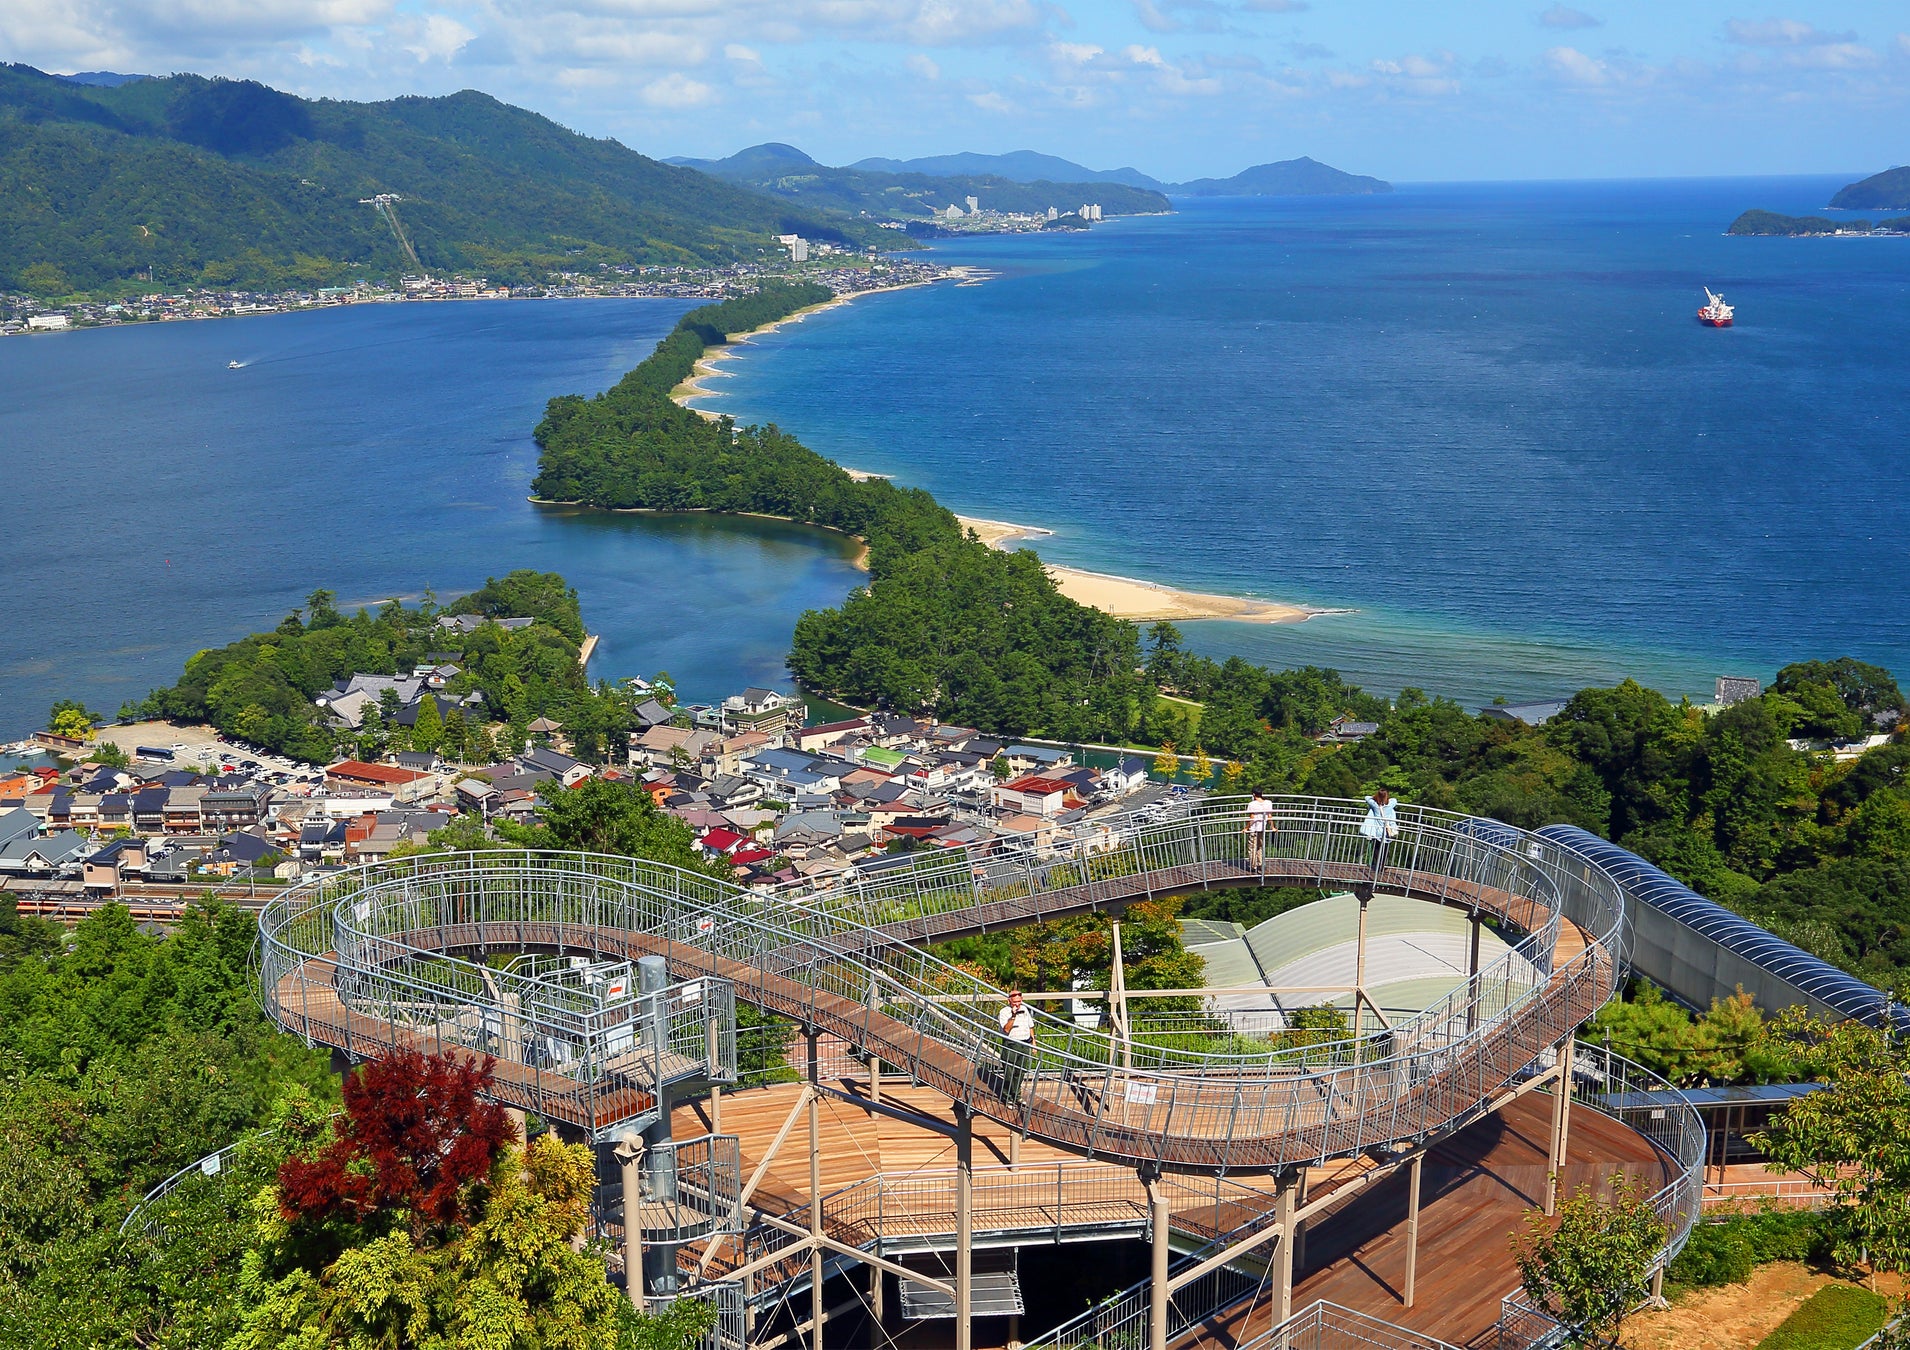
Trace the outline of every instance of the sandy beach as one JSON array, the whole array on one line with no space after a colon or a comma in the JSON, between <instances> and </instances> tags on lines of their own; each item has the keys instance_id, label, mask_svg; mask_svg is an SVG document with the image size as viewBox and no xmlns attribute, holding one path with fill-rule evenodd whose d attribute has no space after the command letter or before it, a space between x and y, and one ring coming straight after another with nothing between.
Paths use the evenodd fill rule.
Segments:
<instances>
[{"instance_id":1,"label":"sandy beach","mask_svg":"<svg viewBox=\"0 0 1910 1350\"><path fill-rule=\"evenodd\" d=\"M1137 621L1218 619L1257 623L1299 623L1321 612L1304 606L1187 591L1135 579L1096 573L1050 563L1045 566L1062 595L1119 618ZM958 517L962 524L992 548L1009 549L1021 540L1051 536L1053 531L1038 527L978 518Z\"/></svg>"}]
</instances>

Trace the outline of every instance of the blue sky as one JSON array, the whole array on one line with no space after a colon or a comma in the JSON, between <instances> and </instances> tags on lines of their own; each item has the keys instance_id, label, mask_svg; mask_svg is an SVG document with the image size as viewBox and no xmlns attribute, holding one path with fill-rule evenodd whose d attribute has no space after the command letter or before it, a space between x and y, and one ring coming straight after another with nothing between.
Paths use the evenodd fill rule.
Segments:
<instances>
[{"instance_id":1,"label":"blue sky","mask_svg":"<svg viewBox=\"0 0 1910 1350\"><path fill-rule=\"evenodd\" d=\"M6 0L0 7L0 57L56 70L186 71L254 77L307 95L365 98L477 88L654 155L720 155L765 139L792 142L827 163L966 150L1040 149L1102 168L1129 164L1167 180L1231 173L1248 164L1303 154L1398 181L1874 171L1910 159L1910 3L1867 0L1806 4L1776 0L1544 0L630 0Z\"/></svg>"}]
</instances>

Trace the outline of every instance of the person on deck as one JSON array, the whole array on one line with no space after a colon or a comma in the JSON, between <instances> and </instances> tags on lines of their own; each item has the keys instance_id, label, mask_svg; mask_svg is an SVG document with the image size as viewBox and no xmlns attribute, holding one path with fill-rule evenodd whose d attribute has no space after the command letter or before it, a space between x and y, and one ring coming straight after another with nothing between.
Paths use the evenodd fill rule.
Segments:
<instances>
[{"instance_id":1,"label":"person on deck","mask_svg":"<svg viewBox=\"0 0 1910 1350\"><path fill-rule=\"evenodd\" d=\"M1273 807L1257 789L1246 809L1246 823L1244 830L1248 839L1248 859L1251 867L1258 871L1264 869L1266 835L1277 831L1277 827L1272 824Z\"/></svg>"},{"instance_id":2,"label":"person on deck","mask_svg":"<svg viewBox=\"0 0 1910 1350\"><path fill-rule=\"evenodd\" d=\"M1022 1084L1032 1060L1035 1037L1032 1010L1025 1005L1021 991L1013 989L999 1014L999 1023L1003 1040L1002 1063L1002 1095L1006 1101L1019 1102Z\"/></svg>"},{"instance_id":3,"label":"person on deck","mask_svg":"<svg viewBox=\"0 0 1910 1350\"><path fill-rule=\"evenodd\" d=\"M1384 787L1365 799L1368 811L1359 831L1372 842L1371 866L1375 884L1384 868L1387 849L1391 841L1399 832L1395 805Z\"/></svg>"}]
</instances>

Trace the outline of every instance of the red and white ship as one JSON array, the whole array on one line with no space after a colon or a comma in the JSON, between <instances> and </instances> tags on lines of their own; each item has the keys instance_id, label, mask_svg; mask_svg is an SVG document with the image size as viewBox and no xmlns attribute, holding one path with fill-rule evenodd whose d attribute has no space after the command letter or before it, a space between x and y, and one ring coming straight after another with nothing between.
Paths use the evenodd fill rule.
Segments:
<instances>
[{"instance_id":1,"label":"red and white ship","mask_svg":"<svg viewBox=\"0 0 1910 1350\"><path fill-rule=\"evenodd\" d=\"M1697 318L1706 325L1720 328L1733 326L1734 308L1725 302L1721 296L1712 292L1706 287L1707 304L1697 311Z\"/></svg>"}]
</instances>

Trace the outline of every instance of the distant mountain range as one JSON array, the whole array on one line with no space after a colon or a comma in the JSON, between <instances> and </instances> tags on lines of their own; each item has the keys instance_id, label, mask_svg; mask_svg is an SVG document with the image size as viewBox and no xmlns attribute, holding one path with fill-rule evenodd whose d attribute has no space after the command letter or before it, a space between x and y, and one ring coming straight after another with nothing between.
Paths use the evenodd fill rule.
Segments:
<instances>
[{"instance_id":1,"label":"distant mountain range","mask_svg":"<svg viewBox=\"0 0 1910 1350\"><path fill-rule=\"evenodd\" d=\"M774 143L749 148L721 161L675 158L665 162L697 168L721 177L763 186L768 179L802 173L876 175L886 179L907 178L993 180L1030 185L1043 182L1072 189L1085 185L1112 184L1168 195L1222 196L1352 195L1391 192L1391 185L1377 178L1349 174L1306 157L1253 166L1227 179L1206 178L1180 184L1165 183L1134 169L1094 170L1062 158L1026 150L994 155L970 152L905 160L870 158L836 170L823 166L795 147ZM1107 214L1129 213L1103 201ZM786 190L797 196L814 189L792 188Z\"/></svg>"},{"instance_id":2,"label":"distant mountain range","mask_svg":"<svg viewBox=\"0 0 1910 1350\"><path fill-rule=\"evenodd\" d=\"M898 172L822 165L794 146L766 142L720 160L673 159L666 162L698 170L710 176L812 207L889 220L926 220L952 206L962 207L971 195L987 209L1026 214L1044 212L1052 208L1065 215L1088 203L1099 205L1106 216L1162 213L1172 210L1167 198L1157 191L1109 181L1024 181L991 174Z\"/></svg>"},{"instance_id":3,"label":"distant mountain range","mask_svg":"<svg viewBox=\"0 0 1910 1350\"><path fill-rule=\"evenodd\" d=\"M1836 209L1867 210L1887 210L1910 209L1910 167L1895 167L1846 186L1834 195L1829 205Z\"/></svg>"},{"instance_id":4,"label":"distant mountain range","mask_svg":"<svg viewBox=\"0 0 1910 1350\"><path fill-rule=\"evenodd\" d=\"M873 158L857 161L848 168L874 172L936 176L991 176L1025 184L1042 181L1075 183L1110 182L1157 191L1166 191L1166 185L1136 169L1093 170L1059 157L1025 150L993 155L969 152L904 160Z\"/></svg>"},{"instance_id":5,"label":"distant mountain range","mask_svg":"<svg viewBox=\"0 0 1910 1350\"><path fill-rule=\"evenodd\" d=\"M50 297L110 287L147 274L168 286L312 287L415 270L386 221L361 199L388 192L423 267L485 275L498 281L541 280L553 270L636 263L713 263L758 256L783 232L849 243L895 242L892 232L657 162L610 140L592 139L478 92L370 103L301 99L255 83L184 75L146 79L98 72L62 79L22 65L0 67L0 264L0 286Z\"/></svg>"}]
</instances>

